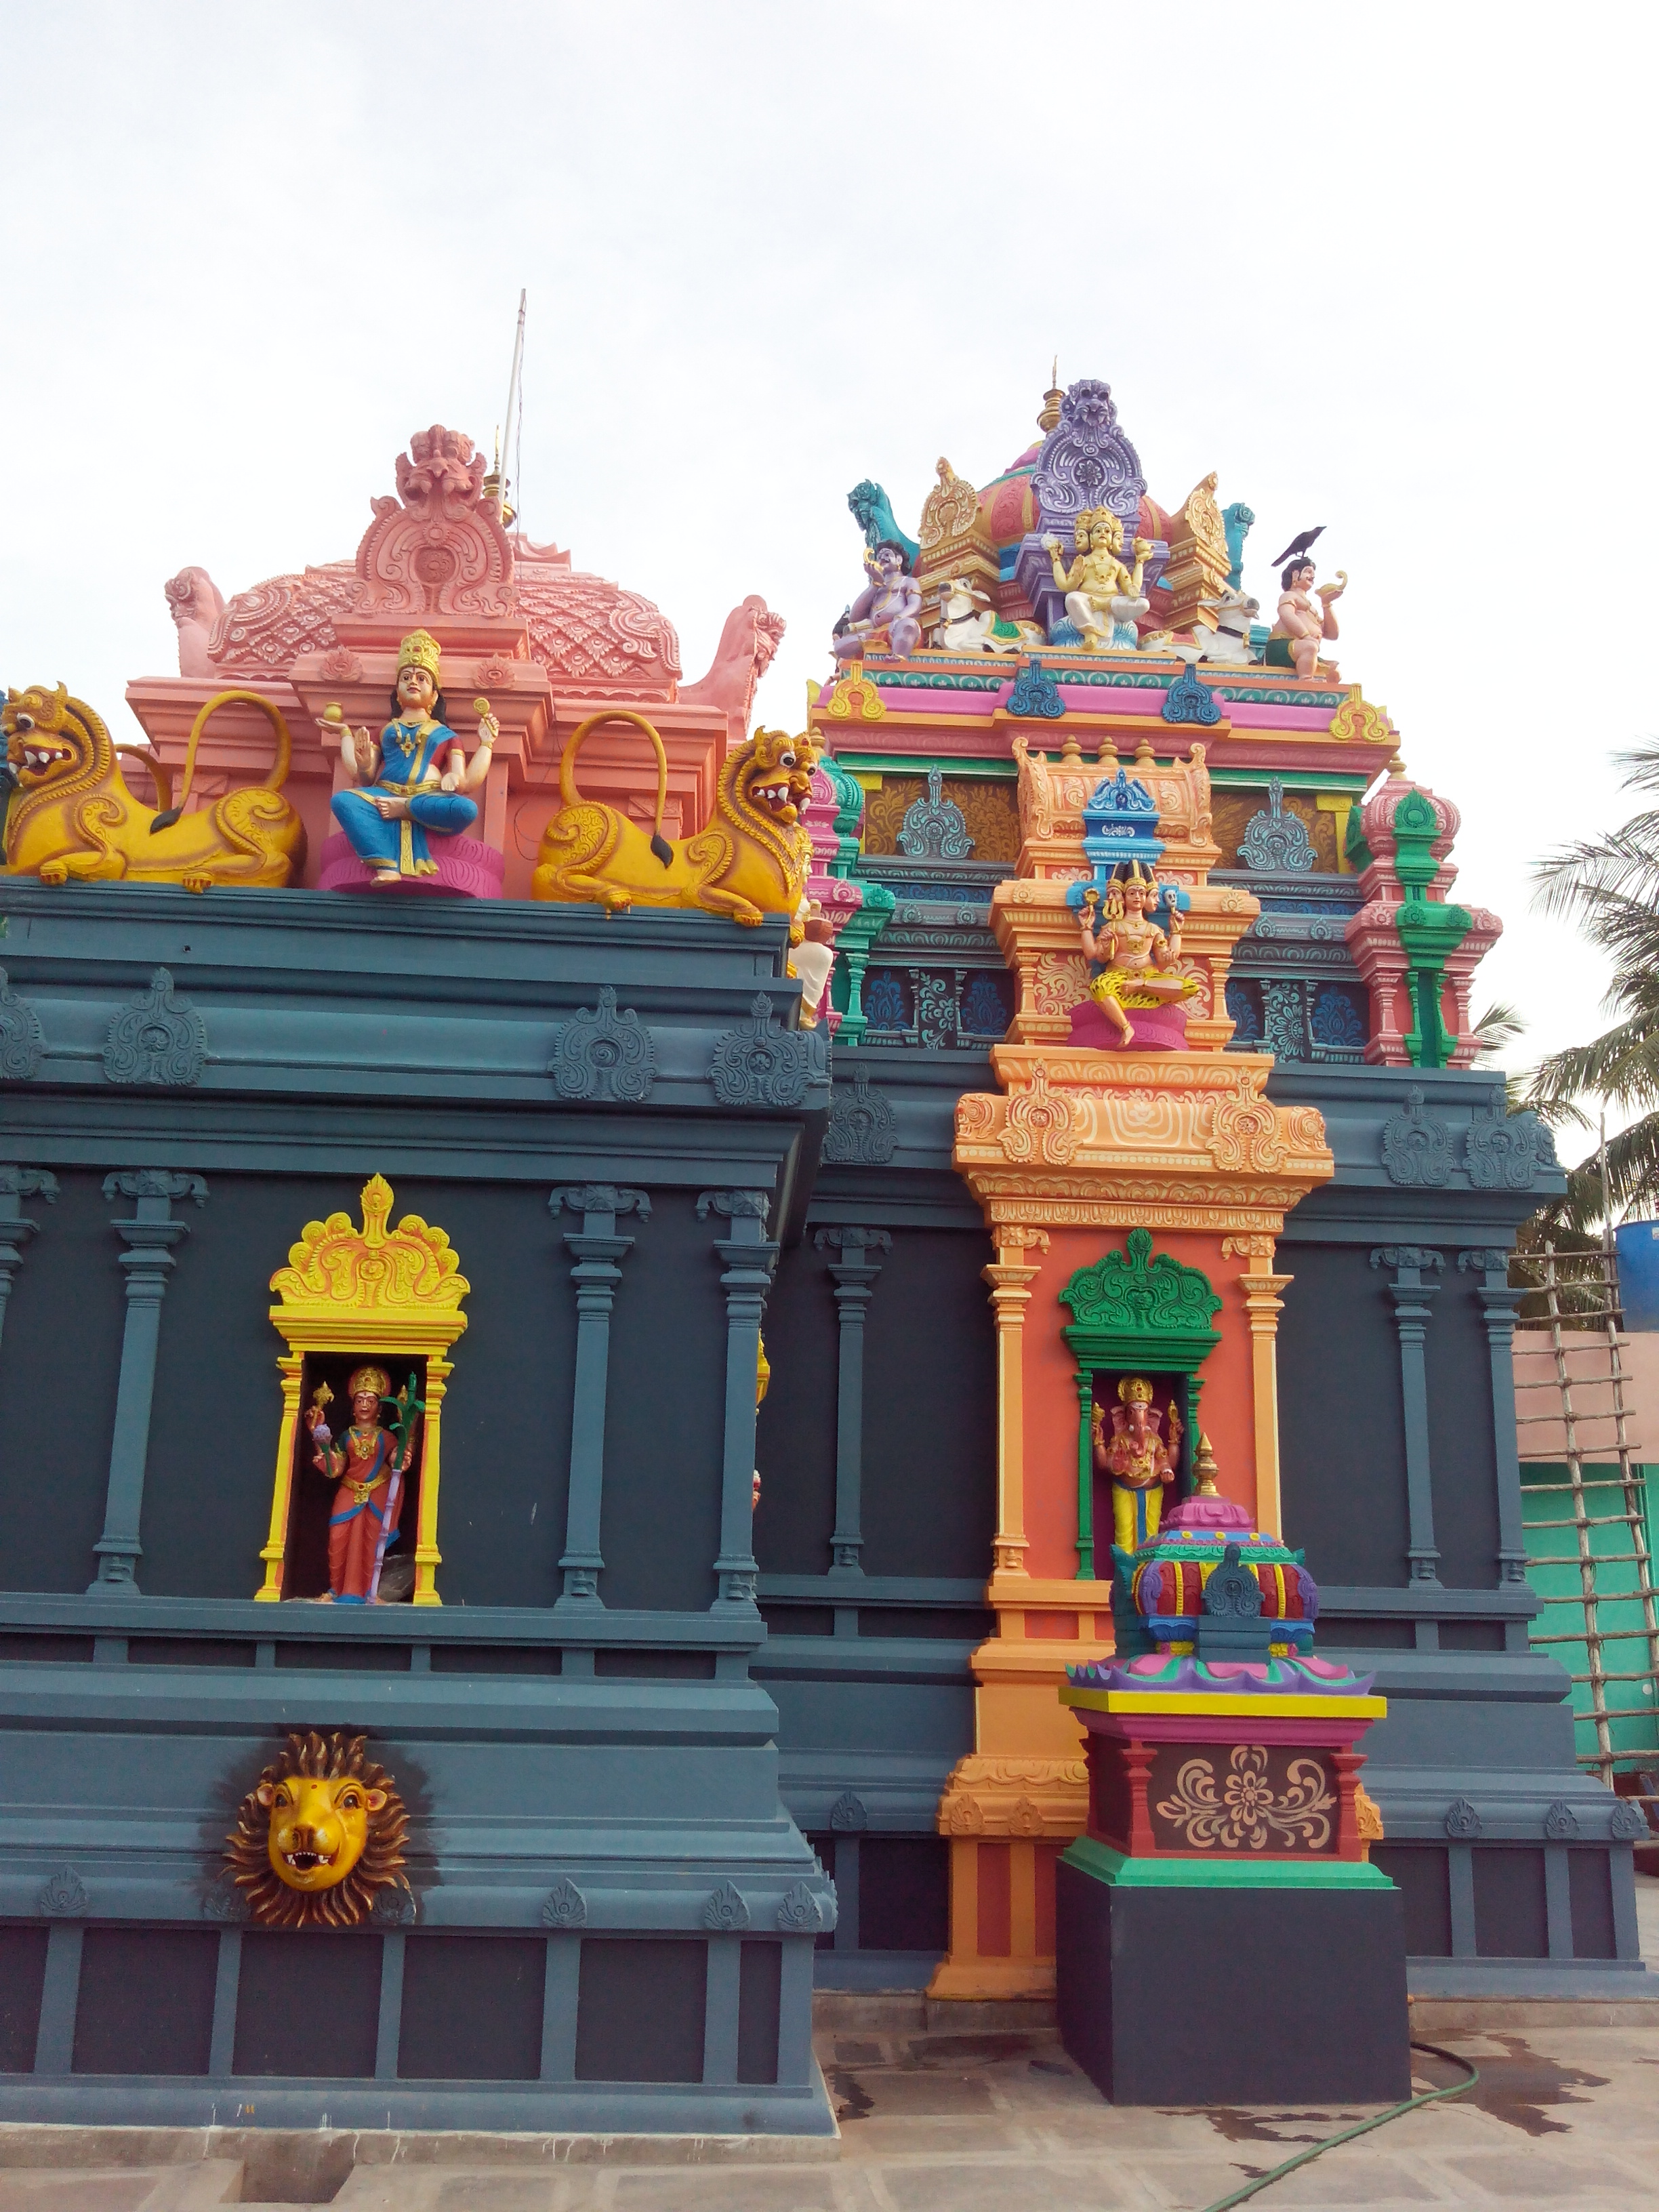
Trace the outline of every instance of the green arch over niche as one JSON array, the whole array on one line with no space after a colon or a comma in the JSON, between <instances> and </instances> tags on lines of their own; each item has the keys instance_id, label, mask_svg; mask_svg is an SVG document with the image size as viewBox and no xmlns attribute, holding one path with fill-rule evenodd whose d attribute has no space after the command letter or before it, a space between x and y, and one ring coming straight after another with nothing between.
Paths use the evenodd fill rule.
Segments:
<instances>
[{"instance_id":1,"label":"green arch over niche","mask_svg":"<svg viewBox=\"0 0 1659 2212\"><path fill-rule=\"evenodd\" d=\"M1078 1579L1094 1579L1093 1480L1091 1428L1096 1372L1146 1367L1187 1377L1185 1418L1188 1439L1196 1433L1198 1390L1197 1370L1222 1339L1212 1321L1223 1303L1204 1273L1164 1253L1153 1255L1151 1232L1138 1227L1128 1233L1125 1251L1107 1253L1099 1261L1077 1271L1058 1295L1074 1317L1061 1333L1078 1360L1079 1432Z\"/></svg>"}]
</instances>

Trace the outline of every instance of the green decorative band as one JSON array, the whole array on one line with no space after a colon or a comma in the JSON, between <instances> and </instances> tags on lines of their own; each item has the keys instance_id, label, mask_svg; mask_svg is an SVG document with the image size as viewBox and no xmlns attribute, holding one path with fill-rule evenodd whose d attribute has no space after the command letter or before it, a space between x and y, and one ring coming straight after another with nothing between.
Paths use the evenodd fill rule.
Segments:
<instances>
[{"instance_id":1,"label":"green decorative band","mask_svg":"<svg viewBox=\"0 0 1659 2212\"><path fill-rule=\"evenodd\" d=\"M843 750L836 756L838 764L854 776L896 775L927 775L933 768L940 767L947 779L969 778L1013 781L1018 772L1012 760L990 760L931 755L886 755Z\"/></svg>"},{"instance_id":2,"label":"green decorative band","mask_svg":"<svg viewBox=\"0 0 1659 2212\"><path fill-rule=\"evenodd\" d=\"M1356 796L1362 794L1374 779L1374 773L1297 771L1274 767L1270 774L1285 789L1354 793ZM1244 788L1267 793L1270 772L1259 768L1213 768L1210 771L1212 783L1216 787Z\"/></svg>"},{"instance_id":3,"label":"green decorative band","mask_svg":"<svg viewBox=\"0 0 1659 2212\"><path fill-rule=\"evenodd\" d=\"M1109 1887L1249 1889L1391 1889L1395 1887L1381 1871L1366 1862L1310 1858L1290 1861L1133 1858L1087 1836L1079 1838L1063 1854L1061 1861Z\"/></svg>"}]
</instances>

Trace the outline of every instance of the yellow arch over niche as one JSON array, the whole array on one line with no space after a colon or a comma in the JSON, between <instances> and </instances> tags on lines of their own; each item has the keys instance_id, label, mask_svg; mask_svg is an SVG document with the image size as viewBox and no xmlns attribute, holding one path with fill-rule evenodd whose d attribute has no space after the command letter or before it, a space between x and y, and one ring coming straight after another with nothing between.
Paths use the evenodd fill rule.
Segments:
<instances>
[{"instance_id":1,"label":"yellow arch over niche","mask_svg":"<svg viewBox=\"0 0 1659 2212\"><path fill-rule=\"evenodd\" d=\"M442 1400L453 1366L446 1355L468 1325L459 1303L471 1288L445 1231L410 1213L391 1229L392 1186L378 1173L361 1190L362 1227L343 1212L309 1223L269 1285L280 1299L269 1316L288 1346L277 1362L283 1382L283 1413L276 1455L269 1541L262 1550L265 1583L255 1594L258 1601L279 1601L283 1589L304 1362L307 1353L417 1355L426 1359L425 1402L413 1604L440 1605L435 1583Z\"/></svg>"}]
</instances>

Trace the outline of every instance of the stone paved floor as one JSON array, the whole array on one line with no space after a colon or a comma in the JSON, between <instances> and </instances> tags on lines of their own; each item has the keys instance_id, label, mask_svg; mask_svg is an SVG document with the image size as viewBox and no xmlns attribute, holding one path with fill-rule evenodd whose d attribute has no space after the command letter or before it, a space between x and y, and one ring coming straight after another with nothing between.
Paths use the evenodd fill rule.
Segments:
<instances>
[{"instance_id":1,"label":"stone paved floor","mask_svg":"<svg viewBox=\"0 0 1659 2212\"><path fill-rule=\"evenodd\" d=\"M827 2031L817 2041L843 2130L839 2156L746 2157L738 2163L607 2162L526 2170L524 2166L357 2166L331 2201L343 2212L1198 2212L1301 2148L1363 2117L1360 2108L1188 2111L1108 2107L1048 2033ZM1424 2206L1487 2208L1489 2212L1659 2212L1659 2004L1626 2010L1616 2025L1581 2025L1567 2011L1529 2012L1504 2032L1433 2036L1481 2069L1481 2084L1466 2098L1424 2109L1325 2156L1251 2200L1266 2212L1330 2212L1354 2205L1381 2212ZM276 2200L257 2172L230 2160L149 2170L25 2169L0 2163L0 2212L203 2212L210 2205ZM1644 1952L1659 1965L1659 1880L1640 1884ZM1418 2087L1439 2086L1451 2070L1421 2058Z\"/></svg>"}]
</instances>

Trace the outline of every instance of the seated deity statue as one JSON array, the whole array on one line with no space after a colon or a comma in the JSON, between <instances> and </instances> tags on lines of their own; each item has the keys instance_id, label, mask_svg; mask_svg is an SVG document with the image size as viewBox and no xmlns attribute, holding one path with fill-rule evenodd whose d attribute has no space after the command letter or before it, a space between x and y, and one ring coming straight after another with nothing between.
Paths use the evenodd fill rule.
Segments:
<instances>
[{"instance_id":1,"label":"seated deity statue","mask_svg":"<svg viewBox=\"0 0 1659 2212\"><path fill-rule=\"evenodd\" d=\"M921 592L913 575L911 556L905 548L891 540L884 540L865 556L865 567L871 580L835 627L832 647L837 660L862 659L867 653L884 649L896 658L907 659L916 648L921 640Z\"/></svg>"},{"instance_id":2,"label":"seated deity statue","mask_svg":"<svg viewBox=\"0 0 1659 2212\"><path fill-rule=\"evenodd\" d=\"M1075 556L1068 568L1062 568L1060 540L1051 534L1042 541L1050 556L1054 583L1064 592L1066 611L1089 650L1135 649L1139 642L1136 620L1150 613L1150 602L1142 593L1143 568L1153 549L1149 540L1135 538L1132 568L1122 561L1123 524L1109 507L1082 510L1074 525Z\"/></svg>"},{"instance_id":3,"label":"seated deity statue","mask_svg":"<svg viewBox=\"0 0 1659 2212\"><path fill-rule=\"evenodd\" d=\"M1110 1476L1115 1543L1123 1552L1131 1552L1156 1535L1160 1523L1164 1491L1175 1480L1174 1453L1179 1449L1182 1422L1173 1403L1169 1409L1169 1440L1160 1433L1164 1417L1153 1403L1153 1384L1143 1376L1124 1376L1117 1385L1118 1403L1110 1407L1110 1436L1106 1436L1106 1410L1096 1404L1091 1419L1092 1457L1095 1472Z\"/></svg>"},{"instance_id":4,"label":"seated deity statue","mask_svg":"<svg viewBox=\"0 0 1659 2212\"><path fill-rule=\"evenodd\" d=\"M1346 591L1347 575L1340 570L1335 583L1314 587L1315 563L1304 556L1294 559L1282 571L1277 618L1265 650L1266 665L1292 668L1300 680L1321 679L1335 684L1340 680L1336 663L1320 659L1320 643L1338 638L1339 629L1332 603Z\"/></svg>"},{"instance_id":5,"label":"seated deity statue","mask_svg":"<svg viewBox=\"0 0 1659 2212\"><path fill-rule=\"evenodd\" d=\"M1176 971L1182 945L1176 910L1171 907L1171 927L1168 935L1151 916L1156 911L1158 886L1137 860L1129 864L1126 877L1111 884L1103 906L1093 888L1085 892L1081 928L1082 948L1090 963L1089 993L1127 1044L1134 1034L1127 1008L1152 1009L1179 1003L1199 994L1196 981Z\"/></svg>"},{"instance_id":6,"label":"seated deity statue","mask_svg":"<svg viewBox=\"0 0 1659 2212\"><path fill-rule=\"evenodd\" d=\"M466 830L477 817L477 805L465 793L483 784L488 775L499 729L493 714L481 715L479 744L470 767L459 740L445 724L446 706L439 684L440 647L428 633L418 629L403 641L392 705L393 716L375 740L366 727L353 732L331 708L319 723L327 736L338 735L343 760L356 787L336 794L331 810L355 852L371 869L374 885L393 885L439 872L427 842L427 832L453 835Z\"/></svg>"},{"instance_id":7,"label":"seated deity statue","mask_svg":"<svg viewBox=\"0 0 1659 2212\"><path fill-rule=\"evenodd\" d=\"M307 1414L314 1469L337 1483L328 1525L329 1603L354 1604L377 1603L386 1551L399 1537L400 1498L414 1452L418 1410L409 1390L392 1399L386 1370L368 1364L353 1372L348 1388L353 1413L350 1424L337 1439L325 1421L327 1389L319 1389ZM381 1425L381 1407L389 1402L403 1415L398 1431Z\"/></svg>"}]
</instances>

